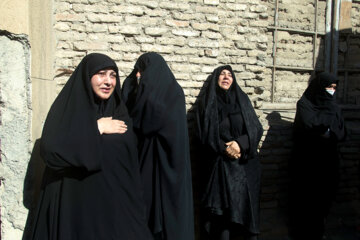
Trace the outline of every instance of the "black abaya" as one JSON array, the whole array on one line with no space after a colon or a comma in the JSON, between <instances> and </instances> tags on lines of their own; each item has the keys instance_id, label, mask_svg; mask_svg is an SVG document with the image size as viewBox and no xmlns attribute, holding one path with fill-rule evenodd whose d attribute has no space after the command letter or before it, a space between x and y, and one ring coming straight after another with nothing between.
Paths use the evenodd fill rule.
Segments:
<instances>
[{"instance_id":1,"label":"black abaya","mask_svg":"<svg viewBox=\"0 0 360 240\"><path fill-rule=\"evenodd\" d=\"M335 195L339 178L339 158L337 145L339 141L343 139L345 133L343 120L340 109L336 103L336 97L326 92L325 88L334 83L338 82L333 75L326 73L321 73L312 81L297 104L297 109L294 124L294 150L292 159L289 163L290 171L290 197L289 207L290 233L294 239L321 239L324 232L324 220L328 213Z\"/></svg>"},{"instance_id":2,"label":"black abaya","mask_svg":"<svg viewBox=\"0 0 360 240\"><path fill-rule=\"evenodd\" d=\"M86 56L78 66L54 102L48 114L44 127L41 140L41 155L47 165L44 176L41 196L39 202L38 210L33 229L32 239L41 240L72 240L127 239L138 240L153 239L146 225L145 216L145 206L142 194L142 190L136 146L137 142L126 108L120 97L120 82L117 75L115 90L110 98L102 101L97 98L92 89L90 82L91 77L100 70L110 68L118 72L115 62L105 55L92 53ZM129 129L123 134L116 134L100 135L97 124L99 117L111 117L125 121Z\"/></svg>"},{"instance_id":3,"label":"black abaya","mask_svg":"<svg viewBox=\"0 0 360 240\"><path fill-rule=\"evenodd\" d=\"M189 240L194 239L193 212L192 185L188 134L184 94L165 61L158 53L145 53L137 60L134 70L125 81L123 87L123 95L134 123L134 127L139 140L139 156L142 180L144 185L147 210L148 224L154 235L159 239L172 240ZM139 70L141 74L139 85L135 75Z\"/></svg>"},{"instance_id":4,"label":"black abaya","mask_svg":"<svg viewBox=\"0 0 360 240\"><path fill-rule=\"evenodd\" d=\"M205 190L202 201L202 206L204 210L203 221L211 239L216 239L216 235L220 232L227 229L234 234L234 230L244 229L246 233L255 234L259 234L259 202L261 169L257 151L257 147L263 132L262 126L259 121L247 95L241 90L236 81L234 73L229 65L216 68L208 79L208 85L205 87L203 96L199 96L196 112L197 134L202 146L201 157L198 161L201 161L203 168L208 170L204 177L205 181ZM242 156L238 159L232 159L226 156L225 151L225 143L235 140L239 144ZM218 85L218 79L221 71L225 69L230 71L234 80L228 91L222 90ZM219 229L219 220L223 229Z\"/></svg>"}]
</instances>

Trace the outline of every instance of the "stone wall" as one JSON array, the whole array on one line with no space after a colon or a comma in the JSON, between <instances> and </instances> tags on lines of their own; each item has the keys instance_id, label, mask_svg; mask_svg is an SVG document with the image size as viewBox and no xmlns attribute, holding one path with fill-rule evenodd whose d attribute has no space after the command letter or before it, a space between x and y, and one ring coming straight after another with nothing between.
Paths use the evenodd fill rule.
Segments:
<instances>
[{"instance_id":1,"label":"stone wall","mask_svg":"<svg viewBox=\"0 0 360 240\"><path fill-rule=\"evenodd\" d=\"M31 138L30 134L31 124L31 87L29 71L30 49L28 38L24 35L15 35L1 30L0 35L0 105L1 109L0 116L0 133L1 145L0 177L1 183L0 189L1 219L1 239L21 239L27 217L27 210L24 198L28 193L23 188L29 160L30 156Z\"/></svg>"},{"instance_id":2,"label":"stone wall","mask_svg":"<svg viewBox=\"0 0 360 240\"><path fill-rule=\"evenodd\" d=\"M292 145L291 133L296 101L300 98L310 79L312 70L277 69L273 79L272 72L274 31L270 29L274 24L275 1L222 0L153 1L127 0L123 1L117 0L56 0L54 9L56 45L55 71L61 76L55 78L59 91L68 78L66 70L72 70L86 53L101 52L109 55L116 60L120 70L120 76L122 80L130 73L137 58L144 52L154 51L163 55L185 92L188 112L190 135L192 135L192 121L191 108L197 97L205 80L215 67L224 64L231 64L235 71L238 82L253 102L265 130L259 151L262 157L263 174L262 201L262 227L263 235L286 235L287 173L287 163ZM318 13L316 30L320 33L317 37L315 51L313 47L314 42L312 35L288 31L279 31L277 38L276 65L311 69L314 65L319 69L324 68L325 1L320 1L316 7L314 0L281 0L279 6L279 27L309 31L315 31L315 7L319 8ZM347 167L356 171L356 163L344 163ZM358 189L356 194L349 201L359 202ZM346 149L353 158L355 149L350 147ZM352 183L359 183L355 174L351 179ZM358 6L354 3L354 17L358 12Z\"/></svg>"}]
</instances>

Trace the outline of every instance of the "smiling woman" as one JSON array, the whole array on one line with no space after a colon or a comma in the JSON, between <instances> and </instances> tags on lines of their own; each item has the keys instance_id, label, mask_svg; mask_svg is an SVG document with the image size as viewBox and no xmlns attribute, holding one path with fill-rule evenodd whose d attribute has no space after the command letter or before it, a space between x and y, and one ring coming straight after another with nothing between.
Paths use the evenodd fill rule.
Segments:
<instances>
[{"instance_id":1,"label":"smiling woman","mask_svg":"<svg viewBox=\"0 0 360 240\"><path fill-rule=\"evenodd\" d=\"M142 188L139 169L136 137L132 130L132 123L129 117L124 103L121 98L118 69L114 61L106 55L93 53L86 56L77 67L53 104L48 114L44 127L41 140L41 155L46 165L40 199L31 239L54 240L116 239L143 240L151 239L151 234L146 225L145 216L145 205L142 198Z\"/></svg>"},{"instance_id":2,"label":"smiling woman","mask_svg":"<svg viewBox=\"0 0 360 240\"><path fill-rule=\"evenodd\" d=\"M100 99L105 100L109 98L113 92L115 88L116 84L116 79L117 75L115 71L112 69L103 69L93 75L91 79L91 85L94 92Z\"/></svg>"}]
</instances>

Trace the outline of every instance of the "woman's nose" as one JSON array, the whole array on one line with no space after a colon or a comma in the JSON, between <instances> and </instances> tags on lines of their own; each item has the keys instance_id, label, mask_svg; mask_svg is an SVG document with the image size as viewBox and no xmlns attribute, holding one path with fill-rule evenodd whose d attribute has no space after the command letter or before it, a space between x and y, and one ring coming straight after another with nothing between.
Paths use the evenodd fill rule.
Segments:
<instances>
[{"instance_id":1,"label":"woman's nose","mask_svg":"<svg viewBox=\"0 0 360 240\"><path fill-rule=\"evenodd\" d=\"M110 75L106 75L105 80L105 84L111 84L111 76Z\"/></svg>"}]
</instances>

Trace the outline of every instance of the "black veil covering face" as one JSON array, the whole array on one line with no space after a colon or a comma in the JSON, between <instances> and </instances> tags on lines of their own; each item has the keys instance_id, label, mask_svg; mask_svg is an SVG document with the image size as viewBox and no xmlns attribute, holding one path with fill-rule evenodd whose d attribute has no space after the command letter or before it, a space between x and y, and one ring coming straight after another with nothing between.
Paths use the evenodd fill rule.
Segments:
<instances>
[{"instance_id":1,"label":"black veil covering face","mask_svg":"<svg viewBox=\"0 0 360 240\"><path fill-rule=\"evenodd\" d=\"M303 239L305 233L313 232L314 239L321 239L324 231L324 221L330 209L333 200L335 196L339 178L339 156L337 143L345 138L345 132L344 121L339 107L336 102L336 95L331 95L324 89L332 84L339 82L333 74L323 72L319 74L312 80L302 96L297 103L297 107L293 130L294 130L294 144L292 160L289 162L290 176L289 214L290 226L290 232L294 237L294 239Z\"/></svg>"},{"instance_id":2,"label":"black veil covering face","mask_svg":"<svg viewBox=\"0 0 360 240\"><path fill-rule=\"evenodd\" d=\"M189 240L194 239L193 212L192 187L189 145L184 93L162 56L156 53L145 53L139 57L132 72L125 81L123 87L123 94L139 140L139 157L146 201L148 207L147 212L149 226L156 238L170 240ZM138 85L136 75L139 70L142 75Z\"/></svg>"},{"instance_id":3,"label":"black veil covering face","mask_svg":"<svg viewBox=\"0 0 360 240\"><path fill-rule=\"evenodd\" d=\"M263 130L254 110L248 97L237 84L234 72L229 64L215 69L208 79L208 84L204 90L204 94L198 98L198 103L196 111L196 128L198 138L203 148L201 159L198 159L209 172L202 177L205 178L205 189L202 202L203 207L209 216L205 217L204 223L207 231L212 234L214 228L217 228L215 219L220 216L221 223L226 228L240 224L248 233L259 234L259 204L260 182L261 169L257 151L258 144L262 136ZM242 155L240 159L231 159L226 156L225 152L225 143L234 140L239 143ZM231 72L233 79L233 83L227 91L221 89L218 85L219 74L225 69Z\"/></svg>"},{"instance_id":4,"label":"black veil covering face","mask_svg":"<svg viewBox=\"0 0 360 240\"><path fill-rule=\"evenodd\" d=\"M33 239L69 240L108 239L152 239L145 221L145 206L143 201L140 175L137 160L136 137L131 130L132 124L120 94L120 84L117 67L114 61L107 56L102 54L93 53L84 57L54 102L48 114L43 130L41 141L41 155L47 166L44 174L42 190L35 222L33 228ZM91 85L91 76L103 69L112 69L117 73L115 90L107 100L100 100L93 91ZM126 122L128 129L124 134L116 134L100 135L97 124L98 118L111 116Z\"/></svg>"}]
</instances>

